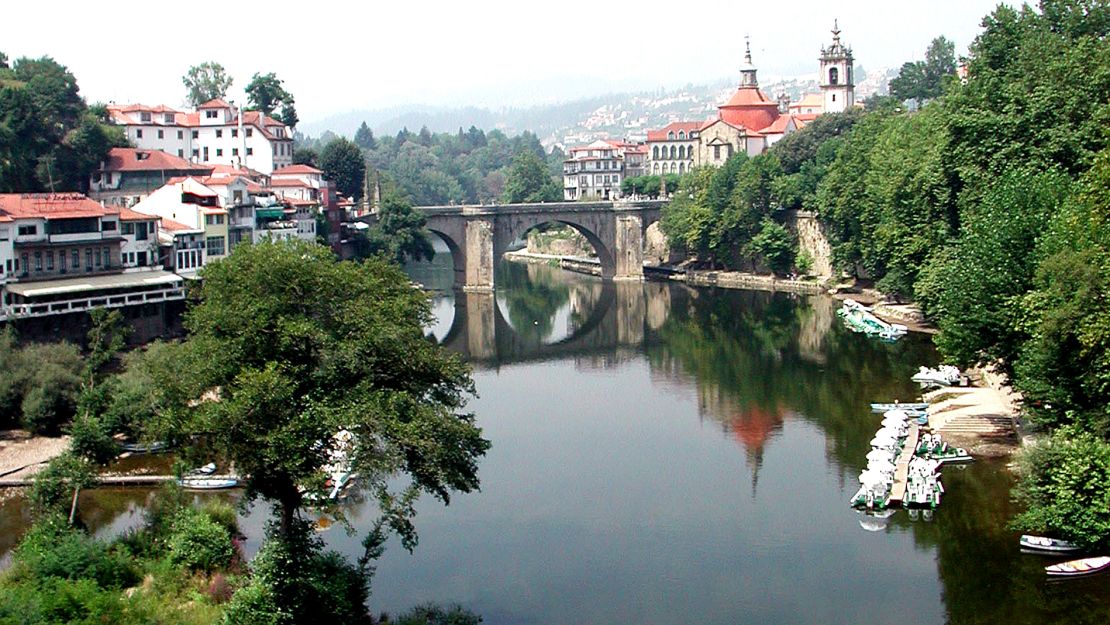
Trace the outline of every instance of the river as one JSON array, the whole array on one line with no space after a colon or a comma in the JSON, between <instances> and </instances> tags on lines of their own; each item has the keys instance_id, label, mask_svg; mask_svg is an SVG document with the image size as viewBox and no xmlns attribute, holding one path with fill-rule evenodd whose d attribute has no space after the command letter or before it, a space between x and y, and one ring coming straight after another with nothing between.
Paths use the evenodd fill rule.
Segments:
<instances>
[{"instance_id":1,"label":"river","mask_svg":"<svg viewBox=\"0 0 1110 625\"><path fill-rule=\"evenodd\" d=\"M449 267L442 261L409 269L416 280L443 291L434 300L437 321L429 332L473 363L478 396L468 405L493 447L480 463L481 492L454 497L447 507L427 497L418 507L419 544L411 555L392 540L378 566L371 601L373 611L396 613L421 602L460 603L493 624L835 623L1104 623L1110 621L1110 576L1049 584L1040 568L1052 561L1018 553L1016 534L1005 527L1014 512L1008 494L1013 479L1003 463L988 460L944 471L945 498L934 516L900 511L887 519L867 518L847 506L880 418L867 410L870 401L914 398L918 391L908 379L920 364L935 364L938 358L927 336L914 334L888 345L848 332L838 324L832 299L757 292L695 290L674 283L610 284L543 266L500 263L496 294L452 294ZM87 524L108 535L138 521L147 492L99 491L87 495L82 507ZM25 518L19 499L0 504L0 526L10 538ZM330 545L356 558L361 538L334 527L322 534ZM256 548L265 515L257 511L242 520L252 549ZM365 529L374 513L367 505L349 511L355 526Z\"/></svg>"}]
</instances>

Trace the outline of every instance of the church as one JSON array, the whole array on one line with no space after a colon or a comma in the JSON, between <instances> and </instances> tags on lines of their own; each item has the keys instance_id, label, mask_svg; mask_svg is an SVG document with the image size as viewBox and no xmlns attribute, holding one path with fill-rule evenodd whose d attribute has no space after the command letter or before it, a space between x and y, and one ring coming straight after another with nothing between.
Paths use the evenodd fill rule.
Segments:
<instances>
[{"instance_id":1,"label":"church","mask_svg":"<svg viewBox=\"0 0 1110 625\"><path fill-rule=\"evenodd\" d=\"M855 106L852 50L841 43L839 27L834 23L832 45L822 48L819 58L821 94L810 94L793 104L768 98L759 87L756 68L752 61L750 42L746 42L745 53L738 88L727 102L719 106L717 116L704 122L675 122L660 130L648 132L646 170L652 174L681 173L693 167L705 165L719 166L735 153L740 152L753 156L761 153L782 138L825 112L841 112ZM676 151L681 158L675 162Z\"/></svg>"}]
</instances>

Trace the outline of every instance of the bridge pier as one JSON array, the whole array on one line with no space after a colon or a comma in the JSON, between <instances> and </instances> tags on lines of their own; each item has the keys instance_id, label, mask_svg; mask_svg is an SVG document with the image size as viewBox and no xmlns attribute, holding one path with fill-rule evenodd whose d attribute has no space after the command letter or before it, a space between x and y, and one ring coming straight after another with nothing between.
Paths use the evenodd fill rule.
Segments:
<instances>
[{"instance_id":1,"label":"bridge pier","mask_svg":"<svg viewBox=\"0 0 1110 625\"><path fill-rule=\"evenodd\" d=\"M483 219L471 219L466 222L465 229L465 283L462 289L467 292L492 292L494 288L494 225L491 220Z\"/></svg>"},{"instance_id":2,"label":"bridge pier","mask_svg":"<svg viewBox=\"0 0 1110 625\"><path fill-rule=\"evenodd\" d=\"M612 248L615 265L613 280L618 281L643 281L643 221L639 214L618 215L615 220L615 240Z\"/></svg>"}]
</instances>

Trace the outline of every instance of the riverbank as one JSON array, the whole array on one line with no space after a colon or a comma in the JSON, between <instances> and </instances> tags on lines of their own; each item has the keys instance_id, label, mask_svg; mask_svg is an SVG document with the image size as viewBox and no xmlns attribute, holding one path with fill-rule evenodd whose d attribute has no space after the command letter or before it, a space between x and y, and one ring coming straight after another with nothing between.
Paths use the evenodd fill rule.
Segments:
<instances>
[{"instance_id":1,"label":"riverbank","mask_svg":"<svg viewBox=\"0 0 1110 625\"><path fill-rule=\"evenodd\" d=\"M950 445L967 449L973 456L991 458L1006 457L1015 453L1020 447L1017 424L1020 417L1020 396L998 375L991 370L973 369L966 372L971 384L967 387L944 387L925 393L922 398L930 404L928 410L930 427L941 434Z\"/></svg>"},{"instance_id":2,"label":"riverbank","mask_svg":"<svg viewBox=\"0 0 1110 625\"><path fill-rule=\"evenodd\" d=\"M36 436L24 430L0 430L0 477L14 479L30 478L52 459L61 454L69 447L69 436L54 437Z\"/></svg>"}]
</instances>

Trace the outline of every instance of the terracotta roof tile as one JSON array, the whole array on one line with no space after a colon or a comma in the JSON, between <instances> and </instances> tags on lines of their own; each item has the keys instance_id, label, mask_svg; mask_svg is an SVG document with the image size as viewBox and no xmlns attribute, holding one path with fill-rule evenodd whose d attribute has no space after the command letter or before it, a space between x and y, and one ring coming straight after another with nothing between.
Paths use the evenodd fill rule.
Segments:
<instances>
[{"instance_id":1,"label":"terracotta roof tile","mask_svg":"<svg viewBox=\"0 0 1110 625\"><path fill-rule=\"evenodd\" d=\"M109 213L99 203L81 194L69 193L67 194L0 194L0 214L13 218L38 218L55 219L89 217L101 217Z\"/></svg>"}]
</instances>

